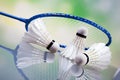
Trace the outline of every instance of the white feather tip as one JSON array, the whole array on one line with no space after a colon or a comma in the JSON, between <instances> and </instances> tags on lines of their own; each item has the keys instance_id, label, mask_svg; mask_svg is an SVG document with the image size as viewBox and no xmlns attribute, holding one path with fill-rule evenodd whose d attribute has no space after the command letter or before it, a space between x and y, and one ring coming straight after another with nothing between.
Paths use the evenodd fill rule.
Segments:
<instances>
[{"instance_id":1,"label":"white feather tip","mask_svg":"<svg viewBox=\"0 0 120 80\"><path fill-rule=\"evenodd\" d=\"M86 27L82 27L78 29L77 33L81 34L85 36L87 36L88 32L88 29Z\"/></svg>"},{"instance_id":2,"label":"white feather tip","mask_svg":"<svg viewBox=\"0 0 120 80\"><path fill-rule=\"evenodd\" d=\"M93 44L87 51L84 52L89 56L89 60L88 65L92 67L94 67L101 70L102 68L102 70L107 68L110 63L111 57L111 52L108 46L104 46L106 45L103 43L97 43Z\"/></svg>"}]
</instances>

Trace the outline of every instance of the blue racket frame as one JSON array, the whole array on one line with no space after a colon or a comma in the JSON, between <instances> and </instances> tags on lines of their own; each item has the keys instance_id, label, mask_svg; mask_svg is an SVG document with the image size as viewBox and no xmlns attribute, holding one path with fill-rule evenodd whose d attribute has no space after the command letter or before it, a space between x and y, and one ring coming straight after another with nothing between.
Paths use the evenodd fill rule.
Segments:
<instances>
[{"instance_id":1,"label":"blue racket frame","mask_svg":"<svg viewBox=\"0 0 120 80\"><path fill-rule=\"evenodd\" d=\"M92 21L81 17L68 14L62 13L44 13L33 16L31 18L27 19L15 16L2 12L0 12L0 16L1 15L17 20L18 20L25 23L25 28L27 32L28 30L28 26L30 22L38 18L54 17L65 18L67 18L80 21L88 24L96 28L101 31L107 36L108 40L108 43L107 41L106 46L110 46L111 42L112 42L112 38L110 33L108 32L110 31L106 31L108 30L103 27ZM15 50L12 50L1 45L0 44L0 48L2 48L8 51L11 50L12 52L11 53L13 54L14 58L15 66L16 64L16 62L17 58L16 58L18 46L17 46ZM29 80L27 76L26 76L22 70L22 69L17 68L17 65L16 67L17 69L21 75L25 80ZM63 44L59 44L59 45L61 48L65 48L67 46Z\"/></svg>"},{"instance_id":2,"label":"blue racket frame","mask_svg":"<svg viewBox=\"0 0 120 80\"><path fill-rule=\"evenodd\" d=\"M28 30L28 26L30 22L38 18L52 17L58 17L62 18L60 17L67 18L68 18L80 21L88 24L98 29L104 33L108 38L108 43L107 41L106 46L109 46L111 44L112 40L111 33L110 35L109 31L106 31L108 30L94 22L87 19L81 17L68 14L62 13L44 13L33 16L31 18L27 19L14 16L3 12L0 12L0 15L6 16L20 21L25 23L25 27L27 32ZM60 44L61 46L59 47L62 47L66 45Z\"/></svg>"}]
</instances>

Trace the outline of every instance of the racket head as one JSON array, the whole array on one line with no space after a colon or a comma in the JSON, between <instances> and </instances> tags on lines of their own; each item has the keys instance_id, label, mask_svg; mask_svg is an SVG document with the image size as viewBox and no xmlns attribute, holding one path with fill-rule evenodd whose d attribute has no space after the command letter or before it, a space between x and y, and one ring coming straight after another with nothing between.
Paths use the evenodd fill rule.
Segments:
<instances>
[{"instance_id":1,"label":"racket head","mask_svg":"<svg viewBox=\"0 0 120 80\"><path fill-rule=\"evenodd\" d=\"M108 40L108 43L107 41L106 46L109 46L111 44L112 40L111 34L103 27L92 21L81 17L68 14L62 13L42 13L44 14L39 14L32 17L28 19L27 19L25 23L27 24L25 25L26 31L28 31L29 25L31 22L32 21L38 19L39 18L43 19L41 18L63 18L70 19L84 23L89 25L90 26L95 28L101 31L107 36ZM65 46L67 45L61 44L60 45L60 46ZM63 47L63 48L64 48L65 47Z\"/></svg>"},{"instance_id":2,"label":"racket head","mask_svg":"<svg viewBox=\"0 0 120 80\"><path fill-rule=\"evenodd\" d=\"M30 23L32 21L38 18L52 17L66 18L67 18L80 21L81 22L83 22L87 24L92 25L92 27L94 27L103 32L108 38L108 43L107 41L106 46L109 46L111 44L112 40L111 34L103 27L94 22L87 19L81 17L68 14L62 13L44 13L33 16L31 18L27 19L14 16L3 12L0 12L0 16L1 15L11 18L18 20L25 23L25 27L28 32L28 26ZM65 45L60 44L60 48L61 47L65 48Z\"/></svg>"}]
</instances>

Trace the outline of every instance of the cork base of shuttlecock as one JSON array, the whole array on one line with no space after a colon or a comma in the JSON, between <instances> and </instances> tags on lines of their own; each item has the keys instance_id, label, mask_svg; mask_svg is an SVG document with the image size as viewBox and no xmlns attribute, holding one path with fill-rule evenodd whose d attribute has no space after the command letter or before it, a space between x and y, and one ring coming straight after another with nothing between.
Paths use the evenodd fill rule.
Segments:
<instances>
[{"instance_id":1,"label":"cork base of shuttlecock","mask_svg":"<svg viewBox=\"0 0 120 80\"><path fill-rule=\"evenodd\" d=\"M75 60L74 60L77 65L85 65L87 62L87 57L82 53L81 53L77 56L76 56Z\"/></svg>"},{"instance_id":2,"label":"cork base of shuttlecock","mask_svg":"<svg viewBox=\"0 0 120 80\"><path fill-rule=\"evenodd\" d=\"M55 42L49 49L50 52L52 53L56 53L57 52L59 48L59 44Z\"/></svg>"},{"instance_id":3,"label":"cork base of shuttlecock","mask_svg":"<svg viewBox=\"0 0 120 80\"><path fill-rule=\"evenodd\" d=\"M75 64L70 68L72 69L70 69L73 76L79 77L83 74L83 70L82 66L80 66L76 64Z\"/></svg>"},{"instance_id":4,"label":"cork base of shuttlecock","mask_svg":"<svg viewBox=\"0 0 120 80\"><path fill-rule=\"evenodd\" d=\"M88 29L86 27L83 27L79 28L77 32L78 36L85 38L86 38L86 37L88 33ZM80 35L79 36L79 34L80 34Z\"/></svg>"}]
</instances>

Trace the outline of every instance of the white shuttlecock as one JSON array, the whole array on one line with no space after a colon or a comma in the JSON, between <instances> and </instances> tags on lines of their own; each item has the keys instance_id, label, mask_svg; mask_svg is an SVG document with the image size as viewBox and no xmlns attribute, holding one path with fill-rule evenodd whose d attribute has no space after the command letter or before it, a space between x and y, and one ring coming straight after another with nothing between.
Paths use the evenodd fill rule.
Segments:
<instances>
[{"instance_id":1,"label":"white shuttlecock","mask_svg":"<svg viewBox=\"0 0 120 80\"><path fill-rule=\"evenodd\" d=\"M90 68L80 68L82 72L81 73L78 77L77 75L75 80L102 80L100 73L100 72L94 69Z\"/></svg>"},{"instance_id":2,"label":"white shuttlecock","mask_svg":"<svg viewBox=\"0 0 120 80\"><path fill-rule=\"evenodd\" d=\"M57 51L59 47L58 43L57 43L52 39L50 35L46 29L46 28L44 24L41 19L36 19L31 22L30 23L28 26L28 32L26 32L23 38L24 41L30 43L36 44L46 48L52 53L58 52Z\"/></svg>"},{"instance_id":3,"label":"white shuttlecock","mask_svg":"<svg viewBox=\"0 0 120 80\"><path fill-rule=\"evenodd\" d=\"M94 44L87 50L82 54L78 55L75 59L76 64L75 64L72 66L73 68L71 68L71 70L74 76L77 76L81 74L79 67L80 68L79 64L80 65L85 65L90 66L90 67L95 69L98 70L102 70L106 69L109 64L110 64L111 54L109 47L105 46L105 44L103 43L96 43ZM75 67L77 68L75 69L74 67ZM75 70L73 70L74 68Z\"/></svg>"},{"instance_id":4,"label":"white shuttlecock","mask_svg":"<svg viewBox=\"0 0 120 80\"><path fill-rule=\"evenodd\" d=\"M70 76L71 76L71 72L70 69L73 64L73 61L78 53L82 53L84 51L85 41L87 39L85 39L87 35L87 29L83 27L81 28L77 31L76 36L70 45L66 47L64 51L61 52L59 59L59 71L58 80L69 80Z\"/></svg>"},{"instance_id":5,"label":"white shuttlecock","mask_svg":"<svg viewBox=\"0 0 120 80\"><path fill-rule=\"evenodd\" d=\"M84 54L86 54L88 56L89 60L87 65L97 69L99 70L103 70L107 68L110 63L111 59L111 52L108 46L107 46L103 43L96 43L92 45L89 49L84 52Z\"/></svg>"},{"instance_id":6,"label":"white shuttlecock","mask_svg":"<svg viewBox=\"0 0 120 80\"><path fill-rule=\"evenodd\" d=\"M78 53L82 53L84 50L85 46L85 42L87 35L87 28L83 27L81 27L77 32L75 37L71 44L69 44L69 46L60 54L63 56L70 59L71 60L75 59L75 58Z\"/></svg>"},{"instance_id":7,"label":"white shuttlecock","mask_svg":"<svg viewBox=\"0 0 120 80\"><path fill-rule=\"evenodd\" d=\"M43 62L52 63L54 60L54 54L49 52L42 51L34 47L30 44L25 42L21 42L19 46L18 52L17 55L17 64L18 68L24 68L30 66L34 64L38 64Z\"/></svg>"}]
</instances>

